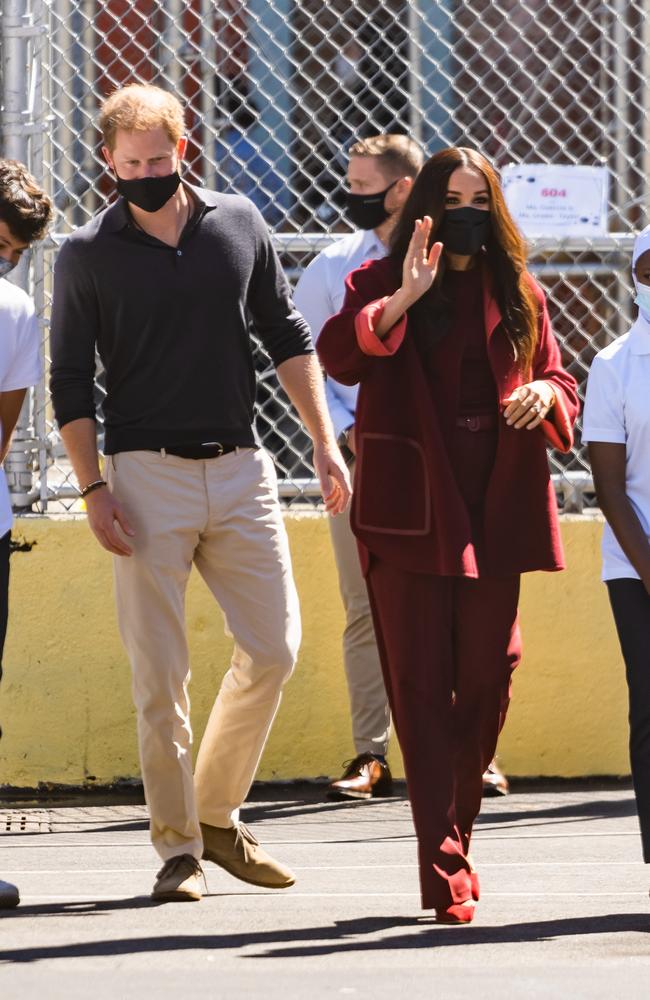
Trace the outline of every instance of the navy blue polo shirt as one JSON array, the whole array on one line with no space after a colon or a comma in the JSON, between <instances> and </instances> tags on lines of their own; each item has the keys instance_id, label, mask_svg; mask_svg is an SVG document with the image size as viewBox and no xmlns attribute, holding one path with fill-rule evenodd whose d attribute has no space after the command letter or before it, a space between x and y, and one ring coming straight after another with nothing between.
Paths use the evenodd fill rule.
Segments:
<instances>
[{"instance_id":1,"label":"navy blue polo shirt","mask_svg":"<svg viewBox=\"0 0 650 1000\"><path fill-rule=\"evenodd\" d=\"M291 357L313 353L308 326L291 301L289 286L260 213L246 197L209 192L187 185L195 207L176 248L147 235L136 226L122 198L68 237L57 255L51 327L51 388L54 411L60 427L75 419L96 416L93 389L96 350L105 369L107 394L104 404L106 453L217 441L227 445L254 446L253 413L255 386L251 324L276 367Z\"/></svg>"}]
</instances>

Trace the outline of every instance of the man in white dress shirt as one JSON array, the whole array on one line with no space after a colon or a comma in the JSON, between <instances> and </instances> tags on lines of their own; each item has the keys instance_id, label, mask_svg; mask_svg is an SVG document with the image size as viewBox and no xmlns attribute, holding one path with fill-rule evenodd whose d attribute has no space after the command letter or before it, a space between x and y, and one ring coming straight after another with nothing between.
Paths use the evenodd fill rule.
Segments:
<instances>
[{"instance_id":1,"label":"man in white dress shirt","mask_svg":"<svg viewBox=\"0 0 650 1000\"><path fill-rule=\"evenodd\" d=\"M41 239L45 234L52 212L51 202L22 164L14 160L0 159L0 482L0 678L2 674L2 655L7 627L10 542L12 515L9 493L2 464L7 455L27 389L43 376L40 349L41 337L33 302L23 290L6 280L6 276L17 266L23 254L35 240ZM19 891L13 884L0 880L0 909L13 907L19 904Z\"/></svg>"},{"instance_id":2,"label":"man in white dress shirt","mask_svg":"<svg viewBox=\"0 0 650 1000\"><path fill-rule=\"evenodd\" d=\"M407 135L387 134L365 138L349 149L347 214L357 231L338 240L316 256L302 274L294 293L295 304L307 321L315 341L326 320L340 310L345 299L345 277L365 261L382 257L387 253L390 235L423 162L422 150ZM348 511L329 521L346 621L343 642L343 652L351 709L353 738L356 755L348 764L342 777L329 786L328 797L362 799L391 794L392 780L386 759L390 717L365 583L361 573L356 542L351 530ZM352 467L355 453L354 425L358 386L347 387L329 378L326 382L327 401L339 444L347 447Z\"/></svg>"}]
</instances>

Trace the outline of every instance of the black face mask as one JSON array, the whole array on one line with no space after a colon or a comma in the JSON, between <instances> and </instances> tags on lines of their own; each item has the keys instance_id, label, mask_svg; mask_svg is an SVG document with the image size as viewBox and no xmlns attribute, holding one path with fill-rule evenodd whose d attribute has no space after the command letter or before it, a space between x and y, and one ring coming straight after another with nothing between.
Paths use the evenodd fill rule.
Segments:
<instances>
[{"instance_id":1,"label":"black face mask","mask_svg":"<svg viewBox=\"0 0 650 1000\"><path fill-rule=\"evenodd\" d=\"M346 198L346 213L349 220L355 226L363 230L375 229L388 219L391 213L386 210L384 204L385 196L397 182L397 179L381 192L368 195L347 193Z\"/></svg>"},{"instance_id":2,"label":"black face mask","mask_svg":"<svg viewBox=\"0 0 650 1000\"><path fill-rule=\"evenodd\" d=\"M447 209L444 214L442 224L436 236L444 245L445 250L454 254L470 256L478 252L485 244L491 232L491 220L489 211L477 209L472 207L465 207L454 209Z\"/></svg>"},{"instance_id":3,"label":"black face mask","mask_svg":"<svg viewBox=\"0 0 650 1000\"><path fill-rule=\"evenodd\" d=\"M179 186L180 177L177 171L168 175L157 177L150 177L128 180L117 177L117 190L127 201L146 212L153 213L161 209L174 194Z\"/></svg>"}]
</instances>

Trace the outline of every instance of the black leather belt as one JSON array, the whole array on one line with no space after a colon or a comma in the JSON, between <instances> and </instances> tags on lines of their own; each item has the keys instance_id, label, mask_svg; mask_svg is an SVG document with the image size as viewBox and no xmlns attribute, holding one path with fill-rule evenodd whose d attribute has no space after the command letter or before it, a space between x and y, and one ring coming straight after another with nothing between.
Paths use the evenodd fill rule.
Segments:
<instances>
[{"instance_id":1,"label":"black leather belt","mask_svg":"<svg viewBox=\"0 0 650 1000\"><path fill-rule=\"evenodd\" d=\"M482 414L459 416L456 419L456 427L464 429L472 432L492 430L497 428L498 422L498 418L496 414Z\"/></svg>"},{"instance_id":2,"label":"black leather belt","mask_svg":"<svg viewBox=\"0 0 650 1000\"><path fill-rule=\"evenodd\" d=\"M218 442L209 442L204 444L171 446L160 449L161 452L178 457L195 460L208 459L222 456L236 451L238 446L234 445L225 445Z\"/></svg>"}]
</instances>

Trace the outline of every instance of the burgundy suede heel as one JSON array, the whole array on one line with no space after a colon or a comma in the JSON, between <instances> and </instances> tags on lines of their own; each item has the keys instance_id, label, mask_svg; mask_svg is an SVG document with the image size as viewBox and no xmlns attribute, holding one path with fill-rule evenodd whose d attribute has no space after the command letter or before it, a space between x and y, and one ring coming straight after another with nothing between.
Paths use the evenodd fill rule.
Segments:
<instances>
[{"instance_id":1,"label":"burgundy suede heel","mask_svg":"<svg viewBox=\"0 0 650 1000\"><path fill-rule=\"evenodd\" d=\"M440 924L455 925L461 925L470 923L474 919L475 906L468 906L464 904L454 904L444 909L435 909L436 923Z\"/></svg>"}]
</instances>

